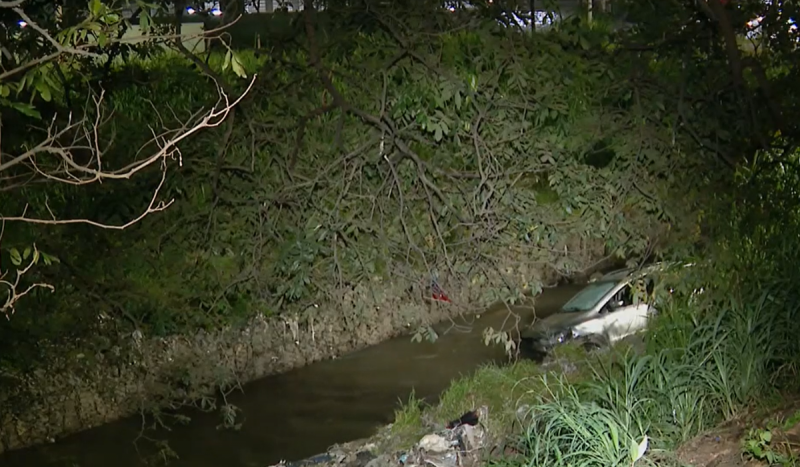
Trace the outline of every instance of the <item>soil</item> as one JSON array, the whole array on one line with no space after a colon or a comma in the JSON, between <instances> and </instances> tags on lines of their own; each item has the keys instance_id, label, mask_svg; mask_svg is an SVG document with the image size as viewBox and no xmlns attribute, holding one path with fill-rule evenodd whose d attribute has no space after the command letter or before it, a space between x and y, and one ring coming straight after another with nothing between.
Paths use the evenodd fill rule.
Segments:
<instances>
[{"instance_id":1,"label":"soil","mask_svg":"<svg viewBox=\"0 0 800 467\"><path fill-rule=\"evenodd\" d=\"M688 442L678 452L678 457L682 464L697 467L741 467L760 464L750 463L743 458L742 447L742 438L747 433L743 423L737 422L730 426L719 427Z\"/></svg>"},{"instance_id":2,"label":"soil","mask_svg":"<svg viewBox=\"0 0 800 467\"><path fill-rule=\"evenodd\" d=\"M794 397L786 399L782 407L767 414L761 413L749 413L739 419L726 423L685 443L678 451L678 459L682 465L697 467L744 467L767 466L767 463L750 457L743 451L743 443L752 428L764 429L779 422L786 420L800 410L800 399ZM786 429L776 428L771 428L772 438L770 445L775 451L800 456L800 422Z\"/></svg>"}]
</instances>

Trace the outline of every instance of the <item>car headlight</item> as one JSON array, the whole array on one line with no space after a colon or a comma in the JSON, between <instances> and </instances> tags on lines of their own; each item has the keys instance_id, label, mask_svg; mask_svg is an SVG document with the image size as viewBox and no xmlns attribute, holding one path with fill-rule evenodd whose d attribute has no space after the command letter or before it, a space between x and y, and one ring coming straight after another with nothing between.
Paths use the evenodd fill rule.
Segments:
<instances>
[{"instance_id":1,"label":"car headlight","mask_svg":"<svg viewBox=\"0 0 800 467\"><path fill-rule=\"evenodd\" d=\"M579 335L573 328L568 330L564 331L555 336L555 342L560 343L564 343L565 341L579 337Z\"/></svg>"}]
</instances>

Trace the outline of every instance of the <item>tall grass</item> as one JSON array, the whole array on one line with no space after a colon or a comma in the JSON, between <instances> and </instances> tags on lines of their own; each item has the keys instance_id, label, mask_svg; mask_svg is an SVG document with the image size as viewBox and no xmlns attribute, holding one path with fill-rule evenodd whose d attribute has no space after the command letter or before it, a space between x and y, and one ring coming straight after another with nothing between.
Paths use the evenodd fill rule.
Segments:
<instances>
[{"instance_id":1,"label":"tall grass","mask_svg":"<svg viewBox=\"0 0 800 467\"><path fill-rule=\"evenodd\" d=\"M651 453L672 448L718 423L737 417L752 403L781 389L776 383L781 369L793 366L800 353L798 303L789 287L777 280L771 289L763 290L738 283L736 287L718 287L700 300L686 296L671 300L647 334L647 351L641 355L627 350L599 359L592 364L593 379L573 386L562 380L542 379L546 391L533 411L533 421L520 439L520 448L526 455L511 463L529 466L603 466L632 465L640 441L647 434ZM636 465L652 462L645 458Z\"/></svg>"}]
</instances>

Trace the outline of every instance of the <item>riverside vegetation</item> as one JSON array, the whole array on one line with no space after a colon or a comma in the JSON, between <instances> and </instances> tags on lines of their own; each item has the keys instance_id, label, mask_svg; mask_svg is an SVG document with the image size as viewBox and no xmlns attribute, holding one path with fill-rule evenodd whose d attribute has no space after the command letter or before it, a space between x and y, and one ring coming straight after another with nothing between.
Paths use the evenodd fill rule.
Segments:
<instances>
[{"instance_id":1,"label":"riverside vegetation","mask_svg":"<svg viewBox=\"0 0 800 467\"><path fill-rule=\"evenodd\" d=\"M16 24L20 14L39 29L6 27L0 86L3 108L2 171L3 263L6 323L0 328L0 380L14 395L4 406L46 394L41 369L53 369L89 382L103 367L142 371L155 383L141 394L154 400L149 409L196 400L214 388L226 391L240 383L234 360L217 375L196 362L142 367L142 342L174 342L248 325L257 317L288 325L293 336L335 322L355 337L342 348L357 347L415 323L421 336L431 334L421 307L431 279L459 295L456 311L537 291L545 280L588 272L604 257L635 259L651 256L695 260L698 265L671 282L675 293L657 295L663 313L648 334L646 353L614 352L596 358L570 354L576 370L557 378L527 363L484 369L452 386L437 407L424 410L415 401L399 412L393 430L406 442L418 435L426 418L445 419L484 401L492 407L494 434L508 440L508 455L492 462L532 465L623 465L646 434L651 444L644 462L671 462L670 453L704 431L796 391L797 327L796 267L798 214L797 177L797 31L786 23L797 15L790 3L704 2L610 2L615 16L624 11L628 27L601 13L562 22L533 34L500 24L515 3L477 3L477 10L449 12L424 2L327 2L323 12L307 1L304 13L242 17L208 54L195 54L167 36L174 24L146 14L150 5L140 4L132 20L122 20L116 4L98 1L58 13L1 3L4 24ZM791 455L759 425L744 445L753 457L791 462ZM149 36L134 46L117 40L135 19ZM763 12L762 35L747 40L747 21ZM238 2L229 2L223 24L235 19ZM499 341L513 340L514 328L495 330ZM376 321L390 321L376 338ZM532 416L519 418L522 405Z\"/></svg>"}]
</instances>

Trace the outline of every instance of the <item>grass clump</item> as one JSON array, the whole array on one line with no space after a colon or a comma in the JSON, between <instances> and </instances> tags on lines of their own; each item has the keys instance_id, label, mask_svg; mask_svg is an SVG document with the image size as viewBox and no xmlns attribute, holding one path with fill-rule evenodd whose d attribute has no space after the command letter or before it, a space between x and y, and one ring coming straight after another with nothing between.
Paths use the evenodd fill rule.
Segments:
<instances>
[{"instance_id":1,"label":"grass clump","mask_svg":"<svg viewBox=\"0 0 800 467\"><path fill-rule=\"evenodd\" d=\"M424 426L423 417L425 405L423 400L417 398L413 390L407 402L404 403L395 413L394 421L391 428L394 443L401 447L405 447L413 445L420 437L424 435Z\"/></svg>"},{"instance_id":2,"label":"grass clump","mask_svg":"<svg viewBox=\"0 0 800 467\"><path fill-rule=\"evenodd\" d=\"M451 385L439 398L435 404L428 404L412 395L402 407L395 412L395 420L391 429L393 440L399 448L409 447L423 435L433 430L441 428L450 421L458 418L465 413L485 405L489 408L489 419L483 421L493 434L507 435L513 430L519 428L519 415L524 415L525 411L519 409L534 400L533 395L538 394L542 387L539 375L543 374L542 369L532 361L520 361L507 366L488 364L481 367L471 374L454 381Z\"/></svg>"},{"instance_id":3,"label":"grass clump","mask_svg":"<svg viewBox=\"0 0 800 467\"><path fill-rule=\"evenodd\" d=\"M480 367L473 373L455 380L434 404L427 404L413 394L395 413L395 420L390 431L396 448L408 448L427 433L440 428L469 411L485 406L489 407L489 419L481 421L495 439L503 439L522 433L532 405L539 403L540 397L547 390L548 382L556 378L563 379L564 383L583 380L591 371L587 353L579 346L566 345L556 351L553 367L546 368L531 360L521 360L508 365L488 364Z\"/></svg>"}]
</instances>

